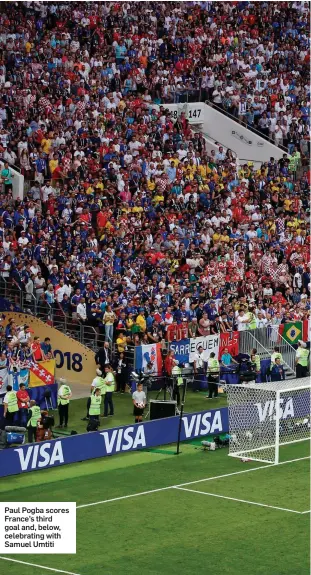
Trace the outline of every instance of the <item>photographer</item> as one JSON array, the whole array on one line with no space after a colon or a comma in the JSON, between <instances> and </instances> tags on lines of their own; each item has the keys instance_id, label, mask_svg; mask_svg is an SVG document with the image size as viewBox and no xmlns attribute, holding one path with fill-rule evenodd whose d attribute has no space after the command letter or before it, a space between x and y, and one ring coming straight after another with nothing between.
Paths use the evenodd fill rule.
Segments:
<instances>
[{"instance_id":1,"label":"photographer","mask_svg":"<svg viewBox=\"0 0 311 575\"><path fill-rule=\"evenodd\" d=\"M143 389L147 398L148 393L148 389L150 389L152 385L152 379L155 375L155 368L152 362L150 360L144 368L143 371L144 378L142 383L143 385Z\"/></svg>"},{"instance_id":2,"label":"photographer","mask_svg":"<svg viewBox=\"0 0 311 575\"><path fill-rule=\"evenodd\" d=\"M116 366L116 376L117 392L124 394L128 376L128 367L124 356L125 356L124 352L121 352L117 361Z\"/></svg>"}]
</instances>

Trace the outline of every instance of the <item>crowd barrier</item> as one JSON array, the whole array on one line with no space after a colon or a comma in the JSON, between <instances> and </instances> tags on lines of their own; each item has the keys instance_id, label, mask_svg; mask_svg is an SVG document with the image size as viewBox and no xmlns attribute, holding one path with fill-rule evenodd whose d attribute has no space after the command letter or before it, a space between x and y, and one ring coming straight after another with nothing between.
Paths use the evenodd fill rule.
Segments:
<instances>
[{"instance_id":1,"label":"crowd barrier","mask_svg":"<svg viewBox=\"0 0 311 575\"><path fill-rule=\"evenodd\" d=\"M130 425L53 440L4 450L0 452L0 477L8 476L93 459L110 456L115 454L157 447L161 445L175 443L178 437L179 415L168 418L146 422L139 424ZM181 441L211 434L217 434L229 431L228 408L221 408L217 410L210 410L184 415L182 419Z\"/></svg>"}]
</instances>

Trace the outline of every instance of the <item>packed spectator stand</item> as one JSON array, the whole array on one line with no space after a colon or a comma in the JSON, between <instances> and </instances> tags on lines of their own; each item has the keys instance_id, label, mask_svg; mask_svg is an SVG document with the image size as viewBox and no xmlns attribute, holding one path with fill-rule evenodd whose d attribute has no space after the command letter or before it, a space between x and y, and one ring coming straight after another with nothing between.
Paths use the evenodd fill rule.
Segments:
<instances>
[{"instance_id":1,"label":"packed spectator stand","mask_svg":"<svg viewBox=\"0 0 311 575\"><path fill-rule=\"evenodd\" d=\"M310 275L309 252L309 174L306 168L309 156L310 104L308 2L203 2L163 3L64 3L27 2L2 3L0 18L0 154L5 163L1 173L3 190L0 196L0 259L2 280L11 282L26 295L30 312L33 301L52 310L53 316L70 318L82 325L92 326L100 336L122 352L125 346L276 325L309 317ZM184 101L189 97L209 102L284 148L282 160L271 159L257 169L251 162L240 166L234 153L219 146L209 154L203 135L194 132L183 112L176 120L165 104ZM25 198L13 199L11 166L17 166L25 176Z\"/></svg>"}]
</instances>

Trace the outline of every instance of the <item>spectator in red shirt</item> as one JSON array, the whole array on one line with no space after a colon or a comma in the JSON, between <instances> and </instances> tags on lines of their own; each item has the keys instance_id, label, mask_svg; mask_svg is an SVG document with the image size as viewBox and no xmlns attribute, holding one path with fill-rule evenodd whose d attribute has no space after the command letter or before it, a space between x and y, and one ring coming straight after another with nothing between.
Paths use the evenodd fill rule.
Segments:
<instances>
[{"instance_id":1,"label":"spectator in red shirt","mask_svg":"<svg viewBox=\"0 0 311 575\"><path fill-rule=\"evenodd\" d=\"M27 426L28 412L28 407L30 399L28 392L26 391L26 387L24 383L19 384L19 390L16 395L17 396L19 412L19 424L22 428Z\"/></svg>"},{"instance_id":2,"label":"spectator in red shirt","mask_svg":"<svg viewBox=\"0 0 311 575\"><path fill-rule=\"evenodd\" d=\"M175 360L174 355L174 351L172 350L170 350L167 355L165 359L164 364L165 371L168 376L171 376L172 369L174 365Z\"/></svg>"},{"instance_id":3,"label":"spectator in red shirt","mask_svg":"<svg viewBox=\"0 0 311 575\"><path fill-rule=\"evenodd\" d=\"M35 337L33 342L31 345L31 351L35 362L43 361L45 358L43 351L42 351L39 337Z\"/></svg>"}]
</instances>

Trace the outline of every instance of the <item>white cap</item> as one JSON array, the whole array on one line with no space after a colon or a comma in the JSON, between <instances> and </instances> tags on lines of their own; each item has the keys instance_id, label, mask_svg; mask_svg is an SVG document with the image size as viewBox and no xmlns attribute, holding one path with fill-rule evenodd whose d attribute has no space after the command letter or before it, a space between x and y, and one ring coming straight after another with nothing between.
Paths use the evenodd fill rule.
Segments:
<instances>
[{"instance_id":1,"label":"white cap","mask_svg":"<svg viewBox=\"0 0 311 575\"><path fill-rule=\"evenodd\" d=\"M307 347L306 343L302 340L298 340L298 342L301 346L302 348L306 348Z\"/></svg>"}]
</instances>

